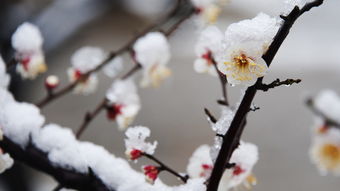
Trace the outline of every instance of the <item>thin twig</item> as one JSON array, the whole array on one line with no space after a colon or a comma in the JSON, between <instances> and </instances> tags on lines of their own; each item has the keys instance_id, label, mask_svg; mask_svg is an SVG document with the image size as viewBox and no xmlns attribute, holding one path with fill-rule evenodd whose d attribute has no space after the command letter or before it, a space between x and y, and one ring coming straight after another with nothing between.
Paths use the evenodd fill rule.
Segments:
<instances>
[{"instance_id":1,"label":"thin twig","mask_svg":"<svg viewBox=\"0 0 340 191\"><path fill-rule=\"evenodd\" d=\"M177 177L185 183L186 183L189 177L187 176L189 175L184 175L184 176L174 170L168 166L166 165L158 159L152 155L150 155L146 153L142 153L142 155L158 164L160 166L160 170L168 171L170 173Z\"/></svg>"},{"instance_id":2,"label":"thin twig","mask_svg":"<svg viewBox=\"0 0 340 191\"><path fill-rule=\"evenodd\" d=\"M228 130L224 137L222 145L214 166L207 188L207 191L215 191L218 189L219 183L223 174L225 169L225 165L229 162L232 154L234 150L238 147L241 136L245 126L246 118L247 114L249 111L252 101L255 96L257 91L256 86L262 83L263 78L259 78L254 86L248 88L245 94ZM289 32L294 23L299 17L303 13L311 9L312 7L321 5L324 0L316 0L312 2L307 4L304 8L300 9L296 7L291 11L289 15L284 16L284 21L268 50L262 57L266 62L269 67L273 60L276 54Z\"/></svg>"},{"instance_id":3,"label":"thin twig","mask_svg":"<svg viewBox=\"0 0 340 191\"><path fill-rule=\"evenodd\" d=\"M219 77L220 82L222 90L223 98L225 100L218 100L218 103L222 105L229 106L229 104L227 94L227 90L226 86L228 82L226 76L227 75L225 75L219 70L217 66L217 62L214 60L212 56L210 56L210 60L211 60L216 71Z\"/></svg>"},{"instance_id":4,"label":"thin twig","mask_svg":"<svg viewBox=\"0 0 340 191\"><path fill-rule=\"evenodd\" d=\"M289 86L295 83L297 84L301 82L301 79L287 79L284 81L280 81L280 79L277 79L275 80L269 84L266 84L262 83L256 86L256 87L258 90L267 91L270 89L280 86L284 85Z\"/></svg>"},{"instance_id":5,"label":"thin twig","mask_svg":"<svg viewBox=\"0 0 340 191\"><path fill-rule=\"evenodd\" d=\"M217 121L216 117L213 116L210 111L206 108L204 108L204 111L208 118L212 123L216 123Z\"/></svg>"},{"instance_id":6,"label":"thin twig","mask_svg":"<svg viewBox=\"0 0 340 191\"><path fill-rule=\"evenodd\" d=\"M83 121L82 125L80 126L76 133L76 138L79 138L83 132L84 132L87 127L95 117L99 114L102 109L104 109L107 104L107 100L105 98L96 108L93 112L88 112L86 113L84 118Z\"/></svg>"}]
</instances>

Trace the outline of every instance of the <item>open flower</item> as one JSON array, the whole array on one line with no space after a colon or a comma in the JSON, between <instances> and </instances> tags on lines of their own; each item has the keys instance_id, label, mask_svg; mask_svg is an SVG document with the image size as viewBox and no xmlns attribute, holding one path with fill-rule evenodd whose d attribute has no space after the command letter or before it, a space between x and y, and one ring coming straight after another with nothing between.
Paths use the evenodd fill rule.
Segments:
<instances>
[{"instance_id":1,"label":"open flower","mask_svg":"<svg viewBox=\"0 0 340 191\"><path fill-rule=\"evenodd\" d=\"M241 142L240 146L236 149L232 155L230 162L235 164L234 168L226 169L224 173L219 187L219 191L228 190L242 185L248 187L256 183L256 179L251 173L253 167L258 159L258 152L257 147L253 144L249 143ZM188 174L192 178L197 178L202 177L206 179L209 178L213 168L213 163L211 159L210 152L210 147L207 145L202 145L195 151L189 161L187 169Z\"/></svg>"},{"instance_id":2,"label":"open flower","mask_svg":"<svg viewBox=\"0 0 340 191\"><path fill-rule=\"evenodd\" d=\"M83 47L75 52L72 57L71 60L72 67L67 70L70 82L74 82L78 80L81 80L76 86L74 89L74 93L79 94L87 95L94 92L97 88L98 80L97 75L93 73L88 76L83 76L85 75L90 71L94 69L102 63L106 56L105 52L101 49L96 47Z\"/></svg>"},{"instance_id":3,"label":"open flower","mask_svg":"<svg viewBox=\"0 0 340 191\"><path fill-rule=\"evenodd\" d=\"M6 66L3 60L1 54L0 57L0 88L5 88L6 90L10 82L10 77L6 72Z\"/></svg>"},{"instance_id":4,"label":"open flower","mask_svg":"<svg viewBox=\"0 0 340 191\"><path fill-rule=\"evenodd\" d=\"M194 64L194 68L196 72L201 73L208 73L214 76L218 76L214 65L213 65L215 60L216 61L219 54L221 50L222 46L223 35L221 31L215 26L210 26L201 32L201 33L195 47L196 56L199 57L195 60Z\"/></svg>"},{"instance_id":5,"label":"open flower","mask_svg":"<svg viewBox=\"0 0 340 191\"><path fill-rule=\"evenodd\" d=\"M107 91L106 98L109 101L107 111L107 117L111 120L116 120L118 124L118 129L122 130L126 129L133 121L135 117L138 113L140 109L140 101L135 84L132 80L117 80L112 84L111 88Z\"/></svg>"},{"instance_id":6,"label":"open flower","mask_svg":"<svg viewBox=\"0 0 340 191\"><path fill-rule=\"evenodd\" d=\"M157 146L157 141L154 141L151 145L151 143L145 141L146 138L150 136L150 132L149 128L141 126L138 126L134 127L128 128L125 134L127 137L125 140L126 151L126 155L130 160L134 160L140 157L142 153L146 153L152 155L154 152Z\"/></svg>"},{"instance_id":7,"label":"open flower","mask_svg":"<svg viewBox=\"0 0 340 191\"><path fill-rule=\"evenodd\" d=\"M201 24L200 25L210 24L214 24L217 20L222 10L222 7L228 2L225 0L191 0L191 1L194 6L196 10L196 14L199 16L199 20L197 21Z\"/></svg>"},{"instance_id":8,"label":"open flower","mask_svg":"<svg viewBox=\"0 0 340 191\"><path fill-rule=\"evenodd\" d=\"M151 32L137 40L133 47L135 53L134 58L139 64L141 64L144 70L143 77L141 84L142 87L147 87L151 85L157 88L163 80L171 75L171 71L166 66L170 59L170 49L169 44L165 35L159 32Z\"/></svg>"},{"instance_id":9,"label":"open flower","mask_svg":"<svg viewBox=\"0 0 340 191\"><path fill-rule=\"evenodd\" d=\"M12 45L16 52L15 58L18 62L16 70L23 78L28 79L35 79L38 74L43 73L47 70L47 65L46 67L44 55L42 50L43 38L38 28L34 25L26 22L19 26L15 32L12 37Z\"/></svg>"},{"instance_id":10,"label":"open flower","mask_svg":"<svg viewBox=\"0 0 340 191\"><path fill-rule=\"evenodd\" d=\"M266 52L276 33L279 27L277 19L271 17L265 14L261 13L251 20L246 20L230 25L225 33L224 46L223 44L224 49L221 54L218 67L221 72L225 74L229 83L233 85L239 85L252 86L259 77L263 77L266 73L268 68L265 62L262 58L262 55Z\"/></svg>"},{"instance_id":11,"label":"open flower","mask_svg":"<svg viewBox=\"0 0 340 191\"><path fill-rule=\"evenodd\" d=\"M147 166L143 166L142 169L145 175L146 181L150 183L150 184L154 184L154 182L157 178L159 173L159 168L155 166L151 165L145 165Z\"/></svg>"},{"instance_id":12,"label":"open flower","mask_svg":"<svg viewBox=\"0 0 340 191\"><path fill-rule=\"evenodd\" d=\"M316 164L321 174L325 174L330 171L336 175L340 175L340 130L334 127L330 127L322 125L323 126L317 127L316 133L314 134L313 141L310 151L310 155L312 160L312 162Z\"/></svg>"}]
</instances>

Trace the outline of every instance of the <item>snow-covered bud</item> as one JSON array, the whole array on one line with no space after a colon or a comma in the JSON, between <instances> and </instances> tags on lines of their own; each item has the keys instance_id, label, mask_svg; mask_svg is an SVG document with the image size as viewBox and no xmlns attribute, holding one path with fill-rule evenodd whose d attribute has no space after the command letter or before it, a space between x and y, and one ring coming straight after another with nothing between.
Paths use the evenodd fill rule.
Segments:
<instances>
[{"instance_id":1,"label":"snow-covered bud","mask_svg":"<svg viewBox=\"0 0 340 191\"><path fill-rule=\"evenodd\" d=\"M227 2L223 0L191 0L191 2L194 6L195 8L195 12L198 16L197 22L199 23L197 24L204 26L208 24L215 24L222 10L222 8Z\"/></svg>"},{"instance_id":2,"label":"snow-covered bud","mask_svg":"<svg viewBox=\"0 0 340 191\"><path fill-rule=\"evenodd\" d=\"M96 90L98 83L98 79L96 74L91 74L87 77L82 79L82 78L85 73L84 73L79 70L71 68L70 67L67 71L68 77L69 77L69 81L73 83L74 82L80 79L82 80L75 86L73 93L78 94L87 95L92 93Z\"/></svg>"},{"instance_id":3,"label":"snow-covered bud","mask_svg":"<svg viewBox=\"0 0 340 191\"><path fill-rule=\"evenodd\" d=\"M44 55L42 50L43 38L38 28L34 25L30 23L24 23L19 26L15 32L12 37L12 46L16 51L16 59L18 63L16 70L23 78L28 79L35 79L38 74L43 73L47 70L47 65L46 67Z\"/></svg>"},{"instance_id":4,"label":"snow-covered bud","mask_svg":"<svg viewBox=\"0 0 340 191\"><path fill-rule=\"evenodd\" d=\"M147 166L143 166L142 169L145 175L146 181L150 183L150 184L154 184L154 183L158 176L159 172L159 167L158 167L151 165L145 165Z\"/></svg>"},{"instance_id":5,"label":"snow-covered bud","mask_svg":"<svg viewBox=\"0 0 340 191\"><path fill-rule=\"evenodd\" d=\"M171 71L166 66L170 59L170 48L169 43L166 37L163 33L157 32L150 32L144 36L139 38L134 45L133 49L135 53L134 57L137 62L142 65L144 71L143 76L141 83L141 87L147 87L151 85L155 87L159 86L163 80L171 75Z\"/></svg>"},{"instance_id":6,"label":"snow-covered bud","mask_svg":"<svg viewBox=\"0 0 340 191\"><path fill-rule=\"evenodd\" d=\"M137 149L127 149L125 153L127 158L130 160L135 160L141 157L142 155L142 151Z\"/></svg>"},{"instance_id":7,"label":"snow-covered bud","mask_svg":"<svg viewBox=\"0 0 340 191\"><path fill-rule=\"evenodd\" d=\"M58 77L54 75L52 75L48 76L45 80L45 86L47 90L52 90L59 86L60 82L59 78Z\"/></svg>"},{"instance_id":8,"label":"snow-covered bud","mask_svg":"<svg viewBox=\"0 0 340 191\"><path fill-rule=\"evenodd\" d=\"M140 102L139 97L137 93L137 88L132 80L116 80L108 90L105 98L109 101L109 106L107 109L107 115L108 119L112 120L116 120L119 129L124 130L132 123L135 117L140 109Z\"/></svg>"},{"instance_id":9,"label":"snow-covered bud","mask_svg":"<svg viewBox=\"0 0 340 191\"><path fill-rule=\"evenodd\" d=\"M135 127L129 128L125 133L125 134L127 138L125 140L126 152L130 153L128 152L135 150L139 150L139 151L150 155L154 154L157 145L157 141L155 141L151 144L150 142L146 142L145 139L150 136L150 130L146 127L141 126L137 126Z\"/></svg>"}]
</instances>

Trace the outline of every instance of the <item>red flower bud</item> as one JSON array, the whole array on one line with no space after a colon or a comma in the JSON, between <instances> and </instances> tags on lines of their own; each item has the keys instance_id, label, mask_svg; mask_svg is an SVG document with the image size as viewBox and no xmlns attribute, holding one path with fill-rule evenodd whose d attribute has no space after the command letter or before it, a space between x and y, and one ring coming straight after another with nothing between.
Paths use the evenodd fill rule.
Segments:
<instances>
[{"instance_id":1,"label":"red flower bud","mask_svg":"<svg viewBox=\"0 0 340 191\"><path fill-rule=\"evenodd\" d=\"M146 177L145 177L147 182L150 182L148 183L153 184L156 179L157 179L159 172L159 168L155 166L151 165L148 165L143 167L143 171Z\"/></svg>"},{"instance_id":2,"label":"red flower bud","mask_svg":"<svg viewBox=\"0 0 340 191\"><path fill-rule=\"evenodd\" d=\"M137 149L133 149L131 150L127 150L125 154L126 154L127 158L131 160L135 160L139 158L140 156L141 158L142 152L142 151Z\"/></svg>"},{"instance_id":3,"label":"red flower bud","mask_svg":"<svg viewBox=\"0 0 340 191\"><path fill-rule=\"evenodd\" d=\"M59 85L60 82L58 77L54 75L52 75L48 76L45 80L45 87L49 90L51 90L55 88Z\"/></svg>"}]
</instances>

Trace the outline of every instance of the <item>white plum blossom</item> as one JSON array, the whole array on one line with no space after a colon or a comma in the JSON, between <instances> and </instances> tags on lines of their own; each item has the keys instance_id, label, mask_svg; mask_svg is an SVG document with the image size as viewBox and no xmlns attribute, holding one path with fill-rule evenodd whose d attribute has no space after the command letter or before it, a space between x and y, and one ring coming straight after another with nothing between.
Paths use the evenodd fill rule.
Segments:
<instances>
[{"instance_id":1,"label":"white plum blossom","mask_svg":"<svg viewBox=\"0 0 340 191\"><path fill-rule=\"evenodd\" d=\"M329 171L335 175L340 176L340 130L336 127L318 124L315 129L313 133L312 145L310 149L310 156L313 163L315 164L322 175L326 175Z\"/></svg>"},{"instance_id":2,"label":"white plum blossom","mask_svg":"<svg viewBox=\"0 0 340 191\"><path fill-rule=\"evenodd\" d=\"M0 174L4 172L6 170L12 167L14 163L14 161L8 153L4 153L2 149L0 147Z\"/></svg>"},{"instance_id":3,"label":"white plum blossom","mask_svg":"<svg viewBox=\"0 0 340 191\"><path fill-rule=\"evenodd\" d=\"M141 87L147 87L151 85L155 87L159 86L163 80L171 75L171 71L166 66L170 59L170 47L168 41L166 37L163 33L159 32L149 32L144 36L139 38L136 42L133 47L135 54L134 56L136 61L142 66L144 71L143 74L143 78L141 82Z\"/></svg>"},{"instance_id":4,"label":"white plum blossom","mask_svg":"<svg viewBox=\"0 0 340 191\"><path fill-rule=\"evenodd\" d=\"M16 67L16 71L25 79L35 79L38 74L43 73L48 69L45 63L45 60L42 48L43 38L37 26L27 22L20 25L12 36L12 47L15 49L16 53L15 59L19 62Z\"/></svg>"},{"instance_id":5,"label":"white plum blossom","mask_svg":"<svg viewBox=\"0 0 340 191\"><path fill-rule=\"evenodd\" d=\"M253 166L255 165L258 160L258 151L256 145L249 143L243 142L241 141L240 145L234 152L230 160L230 163L235 163L234 168L226 169L222 177L220 185L218 190L223 191L240 186L244 186L248 187L256 183L255 177L251 174ZM187 167L187 171L190 177L195 178L202 177L206 179L210 177L211 172L213 168L213 164L212 160L210 156L210 147L207 145L202 145L195 151L190 159Z\"/></svg>"},{"instance_id":6,"label":"white plum blossom","mask_svg":"<svg viewBox=\"0 0 340 191\"><path fill-rule=\"evenodd\" d=\"M141 107L140 102L139 95L138 97L137 89L133 80L127 79L129 80L116 80L108 90L106 94L106 99L109 101L107 111L107 117L112 120L116 120L118 125L118 129L122 130L126 129L133 121L135 117L138 113Z\"/></svg>"},{"instance_id":7,"label":"white plum blossom","mask_svg":"<svg viewBox=\"0 0 340 191\"><path fill-rule=\"evenodd\" d=\"M337 93L331 90L323 90L318 94L314 100L314 103L313 103L316 109L318 110L328 118L339 123L340 123L340 98L337 94Z\"/></svg>"},{"instance_id":8,"label":"white plum blossom","mask_svg":"<svg viewBox=\"0 0 340 191\"><path fill-rule=\"evenodd\" d=\"M0 88L5 88L6 90L10 82L10 77L6 72L6 66L3 60L1 54L0 57Z\"/></svg>"},{"instance_id":9,"label":"white plum blossom","mask_svg":"<svg viewBox=\"0 0 340 191\"><path fill-rule=\"evenodd\" d=\"M112 78L116 77L119 72L123 69L123 58L119 56L117 56L106 65L103 68L103 70L104 74L111 78Z\"/></svg>"},{"instance_id":10,"label":"white plum blossom","mask_svg":"<svg viewBox=\"0 0 340 191\"><path fill-rule=\"evenodd\" d=\"M191 2L195 8L196 14L198 15L198 19L197 23L202 26L209 24L215 24L222 10L222 7L229 1L227 0L191 0Z\"/></svg>"},{"instance_id":11,"label":"white plum blossom","mask_svg":"<svg viewBox=\"0 0 340 191\"><path fill-rule=\"evenodd\" d=\"M101 49L97 47L92 47L86 46L88 47L83 47L76 51L73 55L71 59L71 61L72 67L67 70L70 82L75 82L76 80L82 79L81 80L82 81L78 83L74 89L74 93L79 94L87 95L92 93L96 90L98 82L98 79L96 74L95 73L91 73L87 78L81 79L84 75L88 72L95 69L97 67L103 62L106 57L106 53Z\"/></svg>"},{"instance_id":12,"label":"white plum blossom","mask_svg":"<svg viewBox=\"0 0 340 191\"><path fill-rule=\"evenodd\" d=\"M133 160L139 157L141 153L145 153L150 155L154 154L155 150L157 146L157 140L152 143L147 142L144 140L150 136L150 129L146 127L142 126L135 126L137 127L132 127L128 129L125 133L126 137L125 142L126 150L126 154L128 158ZM136 153L138 157L136 158Z\"/></svg>"},{"instance_id":13,"label":"white plum blossom","mask_svg":"<svg viewBox=\"0 0 340 191\"><path fill-rule=\"evenodd\" d=\"M221 31L215 26L209 26L201 32L197 44L196 42L195 50L197 58L194 63L194 68L196 72L201 73L208 73L214 76L217 76L217 72L214 65L215 64L217 60L217 56L219 55L222 48L223 35Z\"/></svg>"},{"instance_id":14,"label":"white plum blossom","mask_svg":"<svg viewBox=\"0 0 340 191\"><path fill-rule=\"evenodd\" d=\"M266 73L268 68L266 63L261 56L266 52L276 33L279 27L279 23L277 19L269 16L263 13L261 13L251 20L246 20L230 25L227 29L225 35L223 49L222 53L219 58L219 62L218 66L220 71L225 74L229 83L233 85L237 85L241 84L247 86L253 85L259 77L263 77Z\"/></svg>"}]
</instances>

